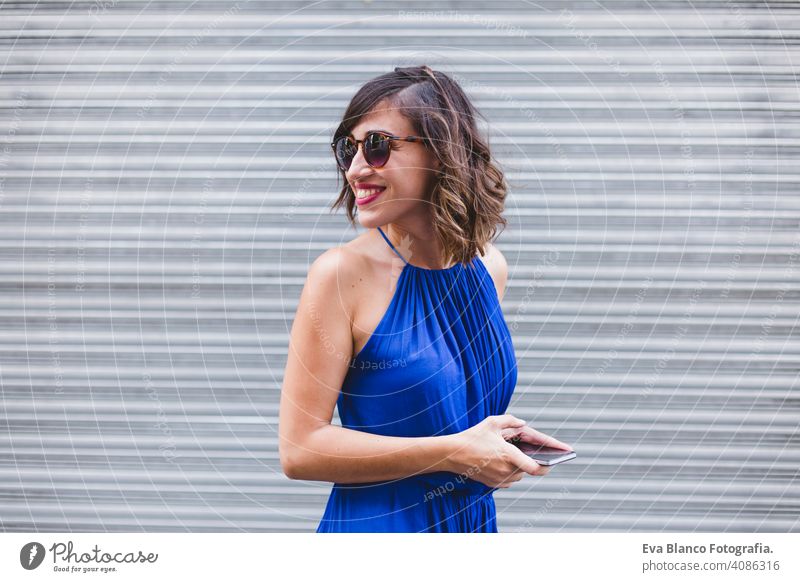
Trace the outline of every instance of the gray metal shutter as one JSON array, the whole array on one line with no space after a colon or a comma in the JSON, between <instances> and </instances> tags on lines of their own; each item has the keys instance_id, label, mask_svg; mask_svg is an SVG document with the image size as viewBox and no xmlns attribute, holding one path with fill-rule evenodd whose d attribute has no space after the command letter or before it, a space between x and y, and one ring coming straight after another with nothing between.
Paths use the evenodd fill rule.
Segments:
<instances>
[{"instance_id":1,"label":"gray metal shutter","mask_svg":"<svg viewBox=\"0 0 800 582\"><path fill-rule=\"evenodd\" d=\"M504 308L519 357L519 384L509 411L576 447L578 459L496 494L500 531L799 531L798 283L799 261L797 34L800 20L796 2L658 2L545 2L505 2L486 13L482 2L325 2L308 9L296 2L18 2L1 4L0 215L3 242L2 285L0 528L4 531L314 531L331 484L288 480L280 471L276 439L279 396L291 323L308 267L318 254L355 236L341 215L326 211L337 190L328 141L350 96L365 81L398 65L425 62L455 75L491 122L492 145L513 186L506 212L511 224L498 241L511 267Z\"/></svg>"}]
</instances>

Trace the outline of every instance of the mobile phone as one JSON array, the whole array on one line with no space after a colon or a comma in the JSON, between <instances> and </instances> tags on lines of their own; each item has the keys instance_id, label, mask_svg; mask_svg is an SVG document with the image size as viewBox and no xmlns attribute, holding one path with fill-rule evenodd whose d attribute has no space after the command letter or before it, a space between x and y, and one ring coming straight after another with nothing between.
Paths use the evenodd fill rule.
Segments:
<instances>
[{"instance_id":1,"label":"mobile phone","mask_svg":"<svg viewBox=\"0 0 800 582\"><path fill-rule=\"evenodd\" d=\"M534 445L520 441L516 442L510 441L516 446L525 454L541 465L550 466L570 460L577 456L575 452L553 447Z\"/></svg>"}]
</instances>

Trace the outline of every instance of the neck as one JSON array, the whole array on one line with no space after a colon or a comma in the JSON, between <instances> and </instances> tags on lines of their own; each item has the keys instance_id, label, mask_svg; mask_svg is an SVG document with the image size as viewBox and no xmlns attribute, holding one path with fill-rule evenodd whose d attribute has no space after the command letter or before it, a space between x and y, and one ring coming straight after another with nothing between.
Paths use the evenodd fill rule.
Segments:
<instances>
[{"instance_id":1,"label":"neck","mask_svg":"<svg viewBox=\"0 0 800 582\"><path fill-rule=\"evenodd\" d=\"M448 268L453 265L444 264L443 252L431 225L419 227L410 227L395 223L391 223L381 228L392 243L408 262L416 266L429 269L441 269Z\"/></svg>"}]
</instances>

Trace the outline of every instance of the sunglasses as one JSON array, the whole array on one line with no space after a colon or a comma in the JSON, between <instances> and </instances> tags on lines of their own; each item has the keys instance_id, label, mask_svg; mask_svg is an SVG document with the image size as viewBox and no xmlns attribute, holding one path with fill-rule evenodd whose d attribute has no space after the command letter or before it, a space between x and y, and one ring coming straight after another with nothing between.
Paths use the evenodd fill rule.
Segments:
<instances>
[{"instance_id":1,"label":"sunglasses","mask_svg":"<svg viewBox=\"0 0 800 582\"><path fill-rule=\"evenodd\" d=\"M349 136L343 136L334 141L331 145L338 165L341 170L346 172L350 167L357 153L359 144L363 144L363 153L365 161L373 168L380 168L388 162L391 151L391 145L392 141L424 142L425 138L417 136L398 137L384 132L373 131L366 134L364 140L356 140Z\"/></svg>"}]
</instances>

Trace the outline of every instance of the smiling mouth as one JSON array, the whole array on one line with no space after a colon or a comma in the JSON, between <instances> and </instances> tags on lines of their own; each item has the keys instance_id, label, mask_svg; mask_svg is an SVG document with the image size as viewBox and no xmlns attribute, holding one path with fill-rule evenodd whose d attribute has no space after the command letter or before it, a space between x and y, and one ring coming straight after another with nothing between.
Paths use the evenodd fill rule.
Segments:
<instances>
[{"instance_id":1,"label":"smiling mouth","mask_svg":"<svg viewBox=\"0 0 800 582\"><path fill-rule=\"evenodd\" d=\"M357 191L356 198L356 203L359 205L363 205L368 203L379 196L387 187L381 188L375 188L360 190Z\"/></svg>"},{"instance_id":2,"label":"smiling mouth","mask_svg":"<svg viewBox=\"0 0 800 582\"><path fill-rule=\"evenodd\" d=\"M381 187L379 188L375 188L363 189L357 190L356 199L365 199L374 196L378 194L386 189L386 187Z\"/></svg>"}]
</instances>

